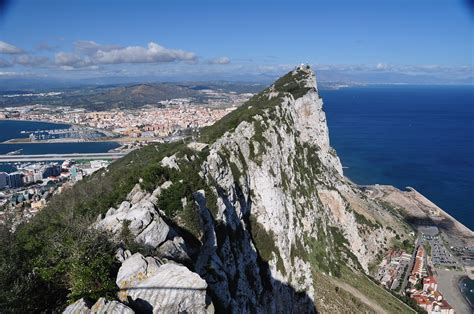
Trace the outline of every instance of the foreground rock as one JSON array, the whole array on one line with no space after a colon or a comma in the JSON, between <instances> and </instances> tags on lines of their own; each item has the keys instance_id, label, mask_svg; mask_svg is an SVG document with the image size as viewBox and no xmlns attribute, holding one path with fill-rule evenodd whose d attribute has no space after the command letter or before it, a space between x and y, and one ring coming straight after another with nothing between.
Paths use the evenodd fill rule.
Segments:
<instances>
[{"instance_id":1,"label":"foreground rock","mask_svg":"<svg viewBox=\"0 0 474 314\"><path fill-rule=\"evenodd\" d=\"M155 248L167 240L170 228L164 221L156 209L153 201L154 196L146 193L139 188L141 187L137 184L126 198L131 200L122 202L118 209L110 208L103 219L98 219L95 225L96 229L107 231L118 236L121 232L126 224L129 230L135 238L136 242L141 243Z\"/></svg>"},{"instance_id":2,"label":"foreground rock","mask_svg":"<svg viewBox=\"0 0 474 314\"><path fill-rule=\"evenodd\" d=\"M131 314L135 312L127 306L119 302L106 300L105 298L100 298L96 303L89 307L84 299L81 299L70 305L65 309L63 313L68 314L81 314L96 313L119 314Z\"/></svg>"},{"instance_id":3,"label":"foreground rock","mask_svg":"<svg viewBox=\"0 0 474 314\"><path fill-rule=\"evenodd\" d=\"M153 276L157 271L160 265L163 264L159 260L152 257L145 257L139 253L135 253L130 257L123 262L121 266L117 275L116 283L119 288L124 289L131 287L134 287L140 282L146 278ZM126 297L121 298L126 300Z\"/></svg>"},{"instance_id":4,"label":"foreground rock","mask_svg":"<svg viewBox=\"0 0 474 314\"><path fill-rule=\"evenodd\" d=\"M135 307L144 311L152 311L155 313L202 313L206 312L206 293L207 283L197 274L192 272L185 266L173 263L160 264L160 261L152 257L143 257L140 253L136 253L124 261L119 271L117 278L117 284L121 290L118 297L124 302L130 302Z\"/></svg>"}]
</instances>

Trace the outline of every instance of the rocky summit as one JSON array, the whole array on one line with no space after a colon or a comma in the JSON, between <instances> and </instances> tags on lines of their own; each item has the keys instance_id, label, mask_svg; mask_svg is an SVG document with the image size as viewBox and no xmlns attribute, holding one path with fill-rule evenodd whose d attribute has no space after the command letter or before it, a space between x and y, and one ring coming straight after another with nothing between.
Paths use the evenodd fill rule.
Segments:
<instances>
[{"instance_id":1,"label":"rocky summit","mask_svg":"<svg viewBox=\"0 0 474 314\"><path fill-rule=\"evenodd\" d=\"M69 223L80 217L85 223L81 232L94 233L96 237L105 237L108 244L87 246L89 263L98 262L95 272L86 278L90 281L71 284L69 279L82 274L68 268L75 266L67 262L58 280L63 280L59 302L70 302L64 311L68 313L105 312L203 313L207 312L258 313L413 312L410 308L375 283L370 276L379 257L397 242L413 243L411 229L394 210L388 210L386 205L368 197L359 188L344 177L342 167L336 152L330 145L326 118L313 71L307 66L300 66L279 79L273 84L213 125L193 134L188 140L175 143L152 145L132 153L68 191L46 209L51 215L66 211L62 216ZM71 202L72 195L85 197L83 202ZM49 273L41 267L39 274L46 277ZM94 259L101 252L99 262ZM82 242L81 238L70 243Z\"/></svg>"}]
</instances>

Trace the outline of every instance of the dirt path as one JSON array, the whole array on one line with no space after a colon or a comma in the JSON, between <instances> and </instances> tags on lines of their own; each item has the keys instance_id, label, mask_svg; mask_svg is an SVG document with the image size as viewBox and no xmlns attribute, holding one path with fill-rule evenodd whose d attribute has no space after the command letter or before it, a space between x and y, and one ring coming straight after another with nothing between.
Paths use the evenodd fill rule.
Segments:
<instances>
[{"instance_id":1,"label":"dirt path","mask_svg":"<svg viewBox=\"0 0 474 314\"><path fill-rule=\"evenodd\" d=\"M375 302L371 300L368 298L358 290L348 284L339 282L331 279L334 285L339 287L351 294L357 298L362 302L371 308L376 312L374 313L387 313L387 311L385 310Z\"/></svg>"}]
</instances>

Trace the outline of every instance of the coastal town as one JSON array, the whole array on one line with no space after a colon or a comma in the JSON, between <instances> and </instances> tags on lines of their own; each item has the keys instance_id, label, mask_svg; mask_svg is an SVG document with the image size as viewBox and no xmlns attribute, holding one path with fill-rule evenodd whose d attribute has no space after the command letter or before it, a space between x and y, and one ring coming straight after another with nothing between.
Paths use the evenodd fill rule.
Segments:
<instances>
[{"instance_id":1,"label":"coastal town","mask_svg":"<svg viewBox=\"0 0 474 314\"><path fill-rule=\"evenodd\" d=\"M121 145L112 151L127 153L151 142L159 142L172 141L181 138L181 132L211 125L250 98L254 94L248 93L223 92L211 90L201 91L207 96L205 103L193 103L193 98L174 98L160 101L155 104L133 109L113 109L105 111L93 111L78 107L44 105L39 103L20 106L1 108L0 119L6 120L39 121L71 126L64 128L29 131L22 131L21 137L7 140L6 143L54 143L77 142L112 141ZM0 224L9 218L17 222L26 221L44 207L52 195L60 193L85 177L106 166L111 160L90 160L82 161L67 160L59 162L22 162L12 165L14 172L0 172ZM23 154L21 150L8 152L12 159L16 155ZM11 97L20 97L25 95L7 95Z\"/></svg>"},{"instance_id":2,"label":"coastal town","mask_svg":"<svg viewBox=\"0 0 474 314\"><path fill-rule=\"evenodd\" d=\"M40 133L31 133L30 141L47 140L58 140L62 141L71 140L116 140L151 140L166 137L182 130L203 127L212 124L236 108L232 106L222 109L215 109L207 107L180 104L175 106L162 108L151 107L132 110L88 111L84 109L75 109L68 107L55 107L40 105L34 105L11 108L6 108L0 115L0 119L13 119L49 122L74 125L83 128L72 128L62 136L54 136L54 132L45 129ZM102 134L96 136L90 134Z\"/></svg>"},{"instance_id":3,"label":"coastal town","mask_svg":"<svg viewBox=\"0 0 474 314\"><path fill-rule=\"evenodd\" d=\"M72 125L73 127L68 132L56 133L44 130L40 133L30 133L28 138L13 139L13 142L19 142L44 140L53 141L104 141L108 140L123 141L155 140L175 134L187 129L193 129L210 125L238 107L254 95L247 92L238 92L209 89L199 90L199 97L190 97L170 98L134 108L125 108L112 106L107 110L96 110L80 106L56 105L41 102L29 103L18 106L5 107L0 109L0 119L7 119L33 121L41 121ZM10 97L24 97L24 93L19 95L6 95Z\"/></svg>"},{"instance_id":4,"label":"coastal town","mask_svg":"<svg viewBox=\"0 0 474 314\"><path fill-rule=\"evenodd\" d=\"M77 182L97 171L107 166L111 162L106 160L88 160L82 161L66 160L61 163L53 162L25 163L16 165L16 171L8 173L6 172L0 172L0 224L10 221L13 226L30 219L37 213L44 208L52 196L72 187Z\"/></svg>"},{"instance_id":5,"label":"coastal town","mask_svg":"<svg viewBox=\"0 0 474 314\"><path fill-rule=\"evenodd\" d=\"M438 261L449 259L449 267L459 267L452 256L442 244L439 244L439 239L441 235L437 234L433 236L422 232L417 241L417 246L412 253L398 249L390 250L379 265L376 278L385 288L403 296L407 296L417 304L417 306L429 313L453 314L455 311L438 288L438 277L436 273L436 267L442 267L447 265ZM437 246L440 251L435 251L432 243L438 243Z\"/></svg>"},{"instance_id":6,"label":"coastal town","mask_svg":"<svg viewBox=\"0 0 474 314\"><path fill-rule=\"evenodd\" d=\"M451 217L412 188L408 188L408 191L400 191L388 186L375 185L368 188L365 192L373 198L384 201L388 199L395 203L410 200L419 206L418 208L412 207L410 215L425 218L421 220L415 220L412 226L416 235L414 243L410 245L397 246L387 252L376 267L375 278L384 288L408 300L420 310L436 314L470 313L472 306L470 299L465 296L474 292L464 283L469 279L474 279L474 246L472 242L472 232ZM452 226L446 229L446 225Z\"/></svg>"}]
</instances>

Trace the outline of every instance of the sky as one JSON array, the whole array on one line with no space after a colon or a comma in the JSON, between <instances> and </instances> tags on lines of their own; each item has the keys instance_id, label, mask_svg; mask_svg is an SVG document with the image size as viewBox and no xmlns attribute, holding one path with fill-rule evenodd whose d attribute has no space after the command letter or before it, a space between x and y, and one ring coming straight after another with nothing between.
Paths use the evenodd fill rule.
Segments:
<instances>
[{"instance_id":1,"label":"sky","mask_svg":"<svg viewBox=\"0 0 474 314\"><path fill-rule=\"evenodd\" d=\"M139 77L183 80L208 79L263 79L279 75L302 63L310 63L327 81L350 80L390 80L394 82L413 79L417 81L472 82L473 72L473 35L474 15L468 4L473 1L449 0L417 0L303 1L237 0L205 1L189 0L159 1L21 0L0 0L0 47L0 77L45 77L54 78Z\"/></svg>"}]
</instances>

